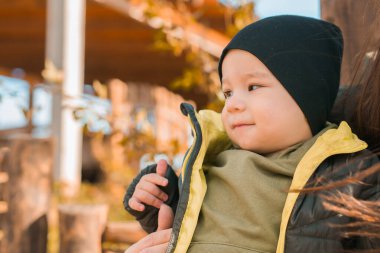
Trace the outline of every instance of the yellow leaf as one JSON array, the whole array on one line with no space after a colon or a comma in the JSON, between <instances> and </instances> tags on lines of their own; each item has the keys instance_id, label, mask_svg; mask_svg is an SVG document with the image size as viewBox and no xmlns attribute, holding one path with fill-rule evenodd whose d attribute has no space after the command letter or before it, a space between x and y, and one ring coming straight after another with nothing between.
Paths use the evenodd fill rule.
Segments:
<instances>
[{"instance_id":1,"label":"yellow leaf","mask_svg":"<svg viewBox=\"0 0 380 253\"><path fill-rule=\"evenodd\" d=\"M100 81L96 80L94 80L93 85L93 87L97 96L101 98L107 99L108 95L107 97L107 89L106 85L103 85Z\"/></svg>"}]
</instances>

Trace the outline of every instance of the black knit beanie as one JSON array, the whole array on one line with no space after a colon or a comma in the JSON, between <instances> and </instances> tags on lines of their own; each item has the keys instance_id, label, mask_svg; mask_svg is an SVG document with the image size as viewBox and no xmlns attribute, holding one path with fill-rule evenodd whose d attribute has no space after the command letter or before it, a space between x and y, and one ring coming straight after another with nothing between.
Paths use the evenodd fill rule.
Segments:
<instances>
[{"instance_id":1,"label":"black knit beanie","mask_svg":"<svg viewBox=\"0 0 380 253\"><path fill-rule=\"evenodd\" d=\"M263 62L272 73L282 84L300 107L307 119L313 135L319 132L324 126L337 94L340 80L340 71L343 49L343 40L340 29L332 24L321 20L299 16L285 15L266 18L250 24L237 33L223 51L218 65L219 76L222 80L222 61L230 49L240 49L250 52Z\"/></svg>"}]
</instances>

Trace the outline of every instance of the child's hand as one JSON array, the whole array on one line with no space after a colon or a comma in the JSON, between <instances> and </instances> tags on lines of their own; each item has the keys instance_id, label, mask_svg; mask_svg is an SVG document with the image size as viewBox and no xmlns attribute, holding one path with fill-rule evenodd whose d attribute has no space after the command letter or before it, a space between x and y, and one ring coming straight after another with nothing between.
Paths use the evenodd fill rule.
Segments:
<instances>
[{"instance_id":1,"label":"child's hand","mask_svg":"<svg viewBox=\"0 0 380 253\"><path fill-rule=\"evenodd\" d=\"M159 211L158 216L158 226L157 231L159 231L167 229L172 228L174 219L174 214L172 208L165 204L162 204Z\"/></svg>"},{"instance_id":2,"label":"child's hand","mask_svg":"<svg viewBox=\"0 0 380 253\"><path fill-rule=\"evenodd\" d=\"M165 204L162 204L159 213L158 222L158 226L157 231L150 234L145 237L138 242L129 247L125 252L126 253L152 252L158 253L161 252L163 253L166 252L170 238L172 230L172 226L174 218L173 212L171 208Z\"/></svg>"},{"instance_id":3,"label":"child's hand","mask_svg":"<svg viewBox=\"0 0 380 253\"><path fill-rule=\"evenodd\" d=\"M155 207L160 208L164 201L168 200L168 195L158 187L161 186L165 187L168 183L168 180L164 176L166 172L167 168L167 164L165 160L161 160L157 162L156 173L151 173L143 176L138 184L137 184L134 192L128 203L131 208L137 211L144 211L145 207L144 204L150 205Z\"/></svg>"}]
</instances>

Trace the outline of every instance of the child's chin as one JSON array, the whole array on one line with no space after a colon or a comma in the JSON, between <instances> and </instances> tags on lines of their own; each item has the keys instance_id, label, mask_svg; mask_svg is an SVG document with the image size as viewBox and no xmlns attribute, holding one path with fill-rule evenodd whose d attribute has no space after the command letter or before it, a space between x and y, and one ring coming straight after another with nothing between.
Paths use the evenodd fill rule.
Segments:
<instances>
[{"instance_id":1,"label":"child's chin","mask_svg":"<svg viewBox=\"0 0 380 253\"><path fill-rule=\"evenodd\" d=\"M257 147L253 146L252 147L252 143L248 144L242 143L235 145L237 146L241 149L254 152L257 153L259 153L259 149Z\"/></svg>"}]
</instances>

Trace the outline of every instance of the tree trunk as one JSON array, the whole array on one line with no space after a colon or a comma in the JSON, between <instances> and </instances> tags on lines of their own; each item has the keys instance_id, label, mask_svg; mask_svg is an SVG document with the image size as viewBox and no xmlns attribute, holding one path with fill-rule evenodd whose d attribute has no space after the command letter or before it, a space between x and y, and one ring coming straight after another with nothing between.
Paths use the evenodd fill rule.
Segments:
<instances>
[{"instance_id":1,"label":"tree trunk","mask_svg":"<svg viewBox=\"0 0 380 253\"><path fill-rule=\"evenodd\" d=\"M66 204L64 205L60 205L58 209L59 210L60 246L60 253L101 253L102 251L101 245L102 237L106 225L108 210L108 206L104 205L84 205Z\"/></svg>"},{"instance_id":2,"label":"tree trunk","mask_svg":"<svg viewBox=\"0 0 380 253\"><path fill-rule=\"evenodd\" d=\"M46 253L47 247L47 234L48 230L47 221L47 215L49 207L52 188L52 143L51 139L34 138L29 135L17 135L12 137L2 138L0 141L0 147L8 147L9 149L4 158L2 165L3 169L9 176L8 183L2 184L1 193L4 201L1 210L6 211L3 224L4 228L4 240L5 246L2 244L1 252L8 253Z\"/></svg>"}]
</instances>

